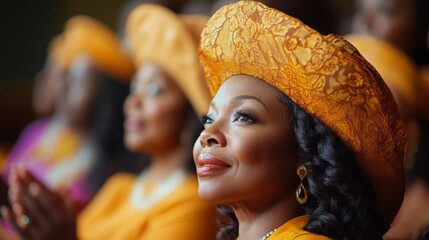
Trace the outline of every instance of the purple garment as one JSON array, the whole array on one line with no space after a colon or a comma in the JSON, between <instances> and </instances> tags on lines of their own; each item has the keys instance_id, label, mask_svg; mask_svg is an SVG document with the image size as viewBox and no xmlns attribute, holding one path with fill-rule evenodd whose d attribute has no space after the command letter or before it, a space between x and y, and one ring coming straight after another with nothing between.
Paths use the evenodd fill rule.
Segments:
<instances>
[{"instance_id":1,"label":"purple garment","mask_svg":"<svg viewBox=\"0 0 429 240\"><path fill-rule=\"evenodd\" d=\"M33 150L43 133L47 128L49 126L50 120L49 118L43 118L35 121L25 128L6 160L5 165L2 171L2 176L6 183L12 166L22 163L26 160L23 156L27 155Z\"/></svg>"},{"instance_id":2,"label":"purple garment","mask_svg":"<svg viewBox=\"0 0 429 240\"><path fill-rule=\"evenodd\" d=\"M47 173L54 167L42 161L34 162L32 153L49 130L58 126L53 124L58 124L55 120L44 118L31 123L21 134L20 137L7 158L6 157L5 165L2 172L2 177L5 179L6 183L11 170L14 166L27 165L29 171L40 181L47 187L50 188L49 184L47 181ZM70 196L73 200L76 203L80 206L85 206L90 200L93 194L89 190L86 183L86 174L78 178L73 180L68 187L68 191Z\"/></svg>"}]
</instances>

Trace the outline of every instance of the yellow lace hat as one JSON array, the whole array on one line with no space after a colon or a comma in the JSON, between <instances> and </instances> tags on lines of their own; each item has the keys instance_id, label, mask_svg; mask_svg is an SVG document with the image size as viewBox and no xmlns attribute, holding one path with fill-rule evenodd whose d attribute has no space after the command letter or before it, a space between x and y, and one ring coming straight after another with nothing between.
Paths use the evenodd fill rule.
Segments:
<instances>
[{"instance_id":1,"label":"yellow lace hat","mask_svg":"<svg viewBox=\"0 0 429 240\"><path fill-rule=\"evenodd\" d=\"M114 33L106 26L100 22L88 16L75 16L66 22L63 34L61 34L58 40L59 49L55 54L54 58L58 60L67 69L69 69L75 57L83 53L88 54L95 66L101 70L118 79L127 82L134 73L134 68L132 63L121 43Z\"/></svg>"},{"instance_id":2,"label":"yellow lace hat","mask_svg":"<svg viewBox=\"0 0 429 240\"><path fill-rule=\"evenodd\" d=\"M200 57L211 94L215 95L222 83L231 76L239 74L249 75L263 80L288 96L303 109L318 119L333 130L353 152L364 176L374 188L380 212L388 224L392 220L401 204L404 192L404 182L403 163L406 141L404 124L392 94L378 73L359 53L350 43L336 35L322 35L300 21L281 12L254 1L242 1L222 7L211 17L202 33Z\"/></svg>"},{"instance_id":3,"label":"yellow lace hat","mask_svg":"<svg viewBox=\"0 0 429 240\"><path fill-rule=\"evenodd\" d=\"M198 49L201 31L209 18L201 15L194 15L180 16L166 8L155 4L142 4L131 12L126 24L126 36L134 64L138 66L150 61L158 64L163 67L176 82L190 101L197 113L201 114L207 111L210 101L210 96L198 57Z\"/></svg>"}]
</instances>

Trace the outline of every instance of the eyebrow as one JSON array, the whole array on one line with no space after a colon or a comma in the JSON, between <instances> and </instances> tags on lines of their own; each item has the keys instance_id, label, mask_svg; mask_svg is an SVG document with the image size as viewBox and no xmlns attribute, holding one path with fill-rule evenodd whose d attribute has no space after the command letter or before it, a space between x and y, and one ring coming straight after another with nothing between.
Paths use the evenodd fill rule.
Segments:
<instances>
[{"instance_id":1,"label":"eyebrow","mask_svg":"<svg viewBox=\"0 0 429 240\"><path fill-rule=\"evenodd\" d=\"M254 96L246 95L241 95L233 98L230 102L230 104L234 104L241 101L246 100L254 100L260 103L267 109L267 106L258 98ZM213 107L216 107L216 104L213 102L212 102L209 104Z\"/></svg>"}]
</instances>

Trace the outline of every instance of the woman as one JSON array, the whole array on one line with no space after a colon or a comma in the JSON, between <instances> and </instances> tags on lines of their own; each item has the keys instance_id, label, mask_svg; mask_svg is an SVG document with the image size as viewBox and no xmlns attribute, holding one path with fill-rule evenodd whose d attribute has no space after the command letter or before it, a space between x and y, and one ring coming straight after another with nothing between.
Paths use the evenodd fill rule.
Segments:
<instances>
[{"instance_id":1,"label":"woman","mask_svg":"<svg viewBox=\"0 0 429 240\"><path fill-rule=\"evenodd\" d=\"M135 64L139 68L131 84L131 91L124 106L125 118L125 143L129 150L146 154L150 157L150 165L137 177L127 174L120 174L113 176L91 204L78 218L78 237L82 239L213 239L215 230L215 212L213 206L202 202L197 196L197 181L194 175L191 147L201 128L196 116L196 112L201 113L207 110L209 97L208 90L204 84L197 56L197 45L201 30L207 19L199 16L178 17L172 12L161 6L150 4L143 4L132 11L126 25L126 39Z\"/></svg>"},{"instance_id":2,"label":"woman","mask_svg":"<svg viewBox=\"0 0 429 240\"><path fill-rule=\"evenodd\" d=\"M10 187L9 196L20 226L25 228L42 217L30 212L38 208L37 201L33 201L32 196L28 191L31 185L34 192L37 188L25 181L19 176L28 171L43 187L53 191L62 192L67 199L71 199L73 207L71 212L75 214L87 204L97 190L97 183L105 178L107 174L111 174L108 165L117 158L123 158L130 155L119 138L113 138L124 134L120 126L123 122L122 105L128 92L128 85L124 83L131 75L134 70L130 60L121 51L120 44L113 33L96 20L83 16L76 16L68 21L64 32L59 39L60 57L62 65L68 73L63 90L56 109L55 119L33 149L16 161L10 163L9 182ZM105 103L110 103L106 108Z\"/></svg>"},{"instance_id":3,"label":"woman","mask_svg":"<svg viewBox=\"0 0 429 240\"><path fill-rule=\"evenodd\" d=\"M41 137L48 127L56 106L58 97L65 81L65 71L62 62L62 57L60 43L60 37L56 36L50 43L48 49L48 56L44 68L39 72L35 78L35 82L33 92L33 110L39 118L24 129L11 151L5 159L5 163L2 170L2 175L0 179L0 204L4 205L8 204L7 195L7 184L6 184L10 169L10 165L22 158L26 158L37 144Z\"/></svg>"},{"instance_id":4,"label":"woman","mask_svg":"<svg viewBox=\"0 0 429 240\"><path fill-rule=\"evenodd\" d=\"M429 5L428 1L424 0L357 0L357 9L353 17L352 26L352 32L355 33L371 35L388 42L395 46L412 58L415 63L420 66L429 63L429 52L426 46L426 35L429 24L429 19L427 12Z\"/></svg>"},{"instance_id":5,"label":"woman","mask_svg":"<svg viewBox=\"0 0 429 240\"><path fill-rule=\"evenodd\" d=\"M406 142L404 126L392 94L373 67L365 61L352 45L341 38L333 35L323 36L298 20L254 1L243 1L222 7L209 21L202 33L200 59L205 70L207 82L214 98L207 115L202 119L205 127L194 147L194 157L199 178L199 194L204 200L228 205L233 211L226 207L221 208L230 216L221 220L227 224L220 233L219 239L285 239L380 239L400 206L404 190L402 161Z\"/></svg>"},{"instance_id":6,"label":"woman","mask_svg":"<svg viewBox=\"0 0 429 240\"><path fill-rule=\"evenodd\" d=\"M165 8L151 4L145 4L134 9L127 23L127 42L138 70L131 83L131 90L124 106L125 119L125 144L130 150L146 154L150 157L150 165L137 176L123 173L117 174L110 178L94 199L79 215L76 222L72 215L62 214L69 212L66 203L46 204L55 201L55 197L44 198L40 206L60 206L47 209L48 215L54 214L64 220L61 225L53 225L48 222L43 223L52 228L41 229L32 236L44 234L41 239L64 238L64 232L68 233L66 237L82 239L181 239L185 240L214 239L216 229L215 220L216 211L213 205L203 202L198 196L198 190L192 157L192 146L202 127L195 112L202 113L207 111L209 100L208 89L204 82L197 54L197 47L201 30L207 19L199 16L180 17ZM40 188L39 195L51 196L45 189ZM22 235L33 233L29 230L22 232ZM29 176L22 176L32 182ZM14 216L6 214L9 220Z\"/></svg>"}]
</instances>

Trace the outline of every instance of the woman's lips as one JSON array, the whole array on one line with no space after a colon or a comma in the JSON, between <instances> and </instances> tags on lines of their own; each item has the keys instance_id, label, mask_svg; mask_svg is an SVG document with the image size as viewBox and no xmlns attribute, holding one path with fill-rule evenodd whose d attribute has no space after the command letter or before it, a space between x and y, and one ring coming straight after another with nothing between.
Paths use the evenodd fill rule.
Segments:
<instances>
[{"instance_id":1,"label":"woman's lips","mask_svg":"<svg viewBox=\"0 0 429 240\"><path fill-rule=\"evenodd\" d=\"M143 127L143 122L141 121L137 118L129 117L130 118L126 118L124 125L125 130L128 131L136 131Z\"/></svg>"},{"instance_id":2,"label":"woman's lips","mask_svg":"<svg viewBox=\"0 0 429 240\"><path fill-rule=\"evenodd\" d=\"M228 164L221 160L216 158L210 154L205 153L207 154L200 154L197 160L197 172L198 176L202 177L212 175L231 167L232 166Z\"/></svg>"}]
</instances>

